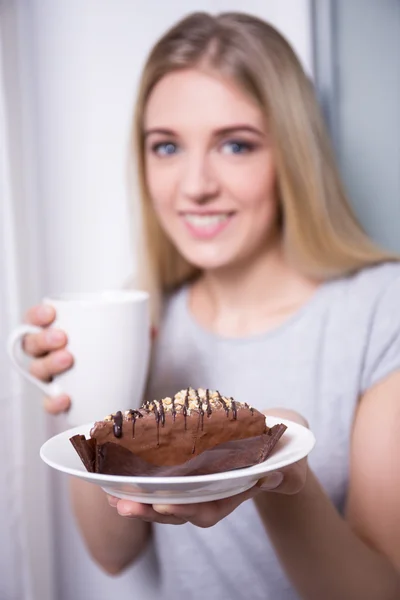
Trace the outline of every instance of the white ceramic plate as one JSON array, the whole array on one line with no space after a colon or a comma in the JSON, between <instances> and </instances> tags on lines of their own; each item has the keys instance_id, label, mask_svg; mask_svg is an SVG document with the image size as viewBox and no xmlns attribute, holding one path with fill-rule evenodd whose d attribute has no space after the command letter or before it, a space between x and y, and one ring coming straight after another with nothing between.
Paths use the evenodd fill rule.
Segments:
<instances>
[{"instance_id":1,"label":"white ceramic plate","mask_svg":"<svg viewBox=\"0 0 400 600\"><path fill-rule=\"evenodd\" d=\"M114 496L142 503L184 504L211 501L235 495L252 487L258 480L271 471L278 470L307 456L314 446L315 438L312 432L303 426L287 420L268 416L268 427L281 423L287 424L287 429L269 457L264 462L251 467L215 474L195 476L163 477L141 477L113 476L87 472L69 440L73 435L82 434L88 437L93 423L68 430L51 438L41 448L40 453L41 459L52 468L100 486L108 493Z\"/></svg>"}]
</instances>

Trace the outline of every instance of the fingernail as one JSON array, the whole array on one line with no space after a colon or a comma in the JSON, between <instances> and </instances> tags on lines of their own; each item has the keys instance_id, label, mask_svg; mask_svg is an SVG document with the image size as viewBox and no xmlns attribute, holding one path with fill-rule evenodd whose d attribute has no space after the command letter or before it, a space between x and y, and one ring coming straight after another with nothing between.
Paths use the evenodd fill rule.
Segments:
<instances>
[{"instance_id":1,"label":"fingernail","mask_svg":"<svg viewBox=\"0 0 400 600\"><path fill-rule=\"evenodd\" d=\"M69 405L69 397L65 395L63 395L52 399L52 401L53 405L58 408L61 409L66 409Z\"/></svg>"},{"instance_id":2,"label":"fingernail","mask_svg":"<svg viewBox=\"0 0 400 600\"><path fill-rule=\"evenodd\" d=\"M158 513L164 515L172 515L173 513L170 505L153 505L153 510Z\"/></svg>"},{"instance_id":3,"label":"fingernail","mask_svg":"<svg viewBox=\"0 0 400 600\"><path fill-rule=\"evenodd\" d=\"M129 517L133 517L133 513L128 509L124 508L118 508L118 513L120 516Z\"/></svg>"},{"instance_id":4,"label":"fingernail","mask_svg":"<svg viewBox=\"0 0 400 600\"><path fill-rule=\"evenodd\" d=\"M65 366L69 364L70 362L70 357L68 354L64 354L64 353L57 356L56 359L57 364L61 366Z\"/></svg>"},{"instance_id":5,"label":"fingernail","mask_svg":"<svg viewBox=\"0 0 400 600\"><path fill-rule=\"evenodd\" d=\"M46 305L41 305L38 309L38 314L41 319L47 319L51 318L52 314L53 314L53 310L50 306Z\"/></svg>"},{"instance_id":6,"label":"fingernail","mask_svg":"<svg viewBox=\"0 0 400 600\"><path fill-rule=\"evenodd\" d=\"M64 340L64 335L61 331L55 330L51 330L46 334L46 338L49 343L59 343Z\"/></svg>"},{"instance_id":7,"label":"fingernail","mask_svg":"<svg viewBox=\"0 0 400 600\"><path fill-rule=\"evenodd\" d=\"M284 478L283 472L275 471L263 479L261 485L259 485L260 489L264 491L273 490L277 488L282 482Z\"/></svg>"},{"instance_id":8,"label":"fingernail","mask_svg":"<svg viewBox=\"0 0 400 600\"><path fill-rule=\"evenodd\" d=\"M108 495L107 496L108 502L110 506L115 507L117 506L119 499L115 497Z\"/></svg>"},{"instance_id":9,"label":"fingernail","mask_svg":"<svg viewBox=\"0 0 400 600\"><path fill-rule=\"evenodd\" d=\"M124 502L123 501L119 503L118 508L118 513L122 516L132 516L133 514L131 509L129 505L128 506L124 504Z\"/></svg>"}]
</instances>

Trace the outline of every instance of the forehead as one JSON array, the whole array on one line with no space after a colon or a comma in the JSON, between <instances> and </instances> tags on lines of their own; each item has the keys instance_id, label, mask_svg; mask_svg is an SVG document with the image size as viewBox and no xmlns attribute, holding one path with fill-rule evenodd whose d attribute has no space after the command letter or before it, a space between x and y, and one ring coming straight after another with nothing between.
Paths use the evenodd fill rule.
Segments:
<instances>
[{"instance_id":1,"label":"forehead","mask_svg":"<svg viewBox=\"0 0 400 600\"><path fill-rule=\"evenodd\" d=\"M219 128L236 123L251 124L259 128L263 127L264 118L261 110L253 99L242 91L234 82L216 74L193 69L175 72L166 75L157 83L149 97L144 114L144 128L155 127L182 128L196 124L200 124Z\"/></svg>"}]
</instances>

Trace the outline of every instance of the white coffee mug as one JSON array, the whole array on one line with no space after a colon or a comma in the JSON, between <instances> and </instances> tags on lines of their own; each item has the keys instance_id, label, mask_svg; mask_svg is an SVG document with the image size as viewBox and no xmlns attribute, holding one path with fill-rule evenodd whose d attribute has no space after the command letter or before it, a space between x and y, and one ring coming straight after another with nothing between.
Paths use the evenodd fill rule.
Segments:
<instances>
[{"instance_id":1,"label":"white coffee mug","mask_svg":"<svg viewBox=\"0 0 400 600\"><path fill-rule=\"evenodd\" d=\"M71 407L67 414L67 420L72 426L84 424L102 419L109 414L139 406L143 400L149 363L150 349L150 326L149 295L143 291L108 291L96 293L62 294L44 298L43 303L53 306L56 312L56 320L52 326L65 332L68 339L67 350L73 355L74 363L71 369L55 377L51 383L42 382L28 372L21 343L25 335L41 331L40 327L29 325L22 325L12 332L8 340L7 349L12 361L22 375L47 395L53 397L66 393L71 399Z\"/></svg>"}]
</instances>

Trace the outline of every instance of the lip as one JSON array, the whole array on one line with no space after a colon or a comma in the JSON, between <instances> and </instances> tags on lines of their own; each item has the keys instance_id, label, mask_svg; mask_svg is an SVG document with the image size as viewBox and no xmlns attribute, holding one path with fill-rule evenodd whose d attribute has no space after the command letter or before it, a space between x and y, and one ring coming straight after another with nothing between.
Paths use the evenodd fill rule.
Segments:
<instances>
[{"instance_id":1,"label":"lip","mask_svg":"<svg viewBox=\"0 0 400 600\"><path fill-rule=\"evenodd\" d=\"M186 228L192 236L197 239L208 240L214 238L227 228L236 214L230 211L203 211L205 212L197 211L188 211L180 213L180 216ZM190 221L186 218L187 216L196 217L216 217L220 215L225 215L225 217L221 220L213 222L207 222L203 224Z\"/></svg>"}]
</instances>

